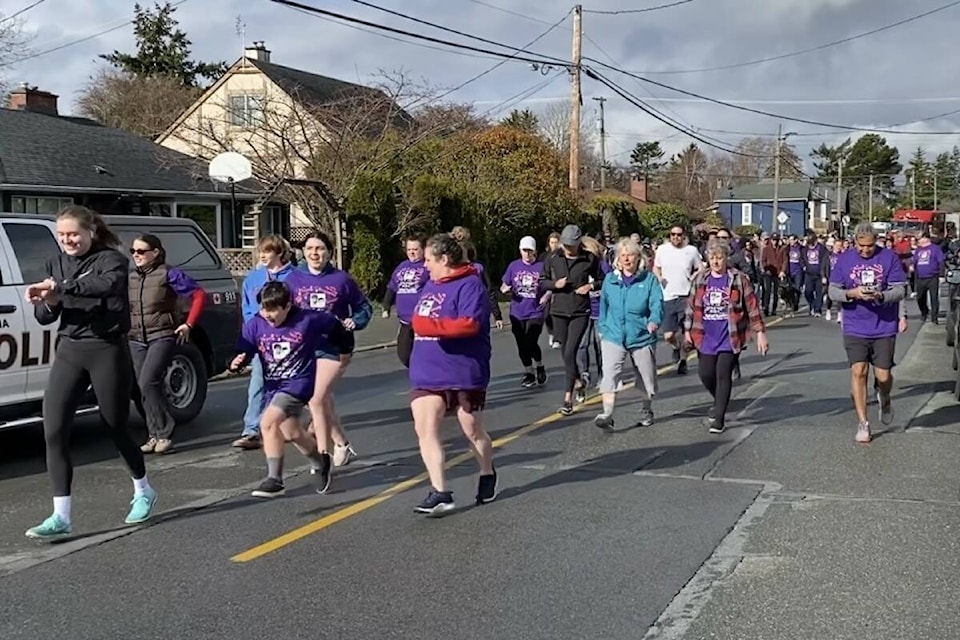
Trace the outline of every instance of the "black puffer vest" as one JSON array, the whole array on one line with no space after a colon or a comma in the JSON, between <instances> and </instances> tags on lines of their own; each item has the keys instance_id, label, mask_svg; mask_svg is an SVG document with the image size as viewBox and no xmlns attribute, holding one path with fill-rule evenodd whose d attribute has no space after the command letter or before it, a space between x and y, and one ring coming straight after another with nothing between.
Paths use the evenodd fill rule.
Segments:
<instances>
[{"instance_id":1,"label":"black puffer vest","mask_svg":"<svg viewBox=\"0 0 960 640\"><path fill-rule=\"evenodd\" d=\"M177 325L177 296L167 282L167 266L162 264L145 270L136 269L130 274L129 289L131 316L131 329L129 335L130 339L144 343L155 339L173 336Z\"/></svg>"}]
</instances>

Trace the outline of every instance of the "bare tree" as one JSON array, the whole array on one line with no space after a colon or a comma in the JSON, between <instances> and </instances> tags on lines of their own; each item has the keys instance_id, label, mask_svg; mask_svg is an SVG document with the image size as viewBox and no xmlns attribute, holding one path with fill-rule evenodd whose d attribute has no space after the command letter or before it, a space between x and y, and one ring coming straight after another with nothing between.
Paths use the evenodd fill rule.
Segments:
<instances>
[{"instance_id":1,"label":"bare tree","mask_svg":"<svg viewBox=\"0 0 960 640\"><path fill-rule=\"evenodd\" d=\"M28 46L34 36L23 29L23 23L21 19L8 17L0 11L0 70L7 68L30 53ZM10 88L6 77L0 72L0 93L6 95Z\"/></svg>"},{"instance_id":2,"label":"bare tree","mask_svg":"<svg viewBox=\"0 0 960 640\"><path fill-rule=\"evenodd\" d=\"M569 102L551 102L541 114L537 114L539 125L539 133L555 148L563 153L565 157L569 157L570 141L570 128L571 108ZM585 122L584 113L581 109L580 130L580 144L579 161L583 185L599 184L599 172L601 164L598 151L599 137L596 128Z\"/></svg>"},{"instance_id":3,"label":"bare tree","mask_svg":"<svg viewBox=\"0 0 960 640\"><path fill-rule=\"evenodd\" d=\"M202 93L201 89L184 84L173 76L139 76L115 70L101 69L82 92L77 102L79 113L106 126L117 128L151 139L155 138L166 130Z\"/></svg>"}]
</instances>

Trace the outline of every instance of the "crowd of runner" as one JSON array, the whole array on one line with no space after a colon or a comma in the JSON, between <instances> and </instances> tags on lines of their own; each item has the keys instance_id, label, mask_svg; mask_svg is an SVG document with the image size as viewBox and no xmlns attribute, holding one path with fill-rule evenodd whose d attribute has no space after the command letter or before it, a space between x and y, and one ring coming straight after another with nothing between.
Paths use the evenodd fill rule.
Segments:
<instances>
[{"instance_id":1,"label":"crowd of runner","mask_svg":"<svg viewBox=\"0 0 960 640\"><path fill-rule=\"evenodd\" d=\"M549 236L542 255L535 237L525 235L495 288L464 227L427 238L415 235L404 239L406 258L392 272L383 301L383 318L395 311L398 323L397 356L409 372L414 429L431 487L414 511L437 516L456 506L444 476L444 450L439 432L445 415L454 413L479 466L475 502L482 504L496 499L498 484L491 440L482 421L491 374L491 328L504 326L496 293L509 297L509 319L520 362L522 388L544 387L548 377L539 340L546 326L548 346L561 351L564 381L558 412L570 416L596 381L603 404L593 423L605 432L615 429L616 396L626 388L624 372L632 369L640 397L639 426L652 426L658 385L656 348L662 338L669 347L676 375L684 375L695 356L700 380L714 400L703 420L710 433L724 433L733 383L740 376L740 356L752 341L761 355L769 350L764 318L776 314L780 300L795 314L805 297L811 316L839 321L851 372L851 390L858 421L856 442L871 441L867 405L869 369L872 365L881 421L888 425L894 416L890 396L896 336L907 328L903 302L911 286L919 300L922 319L937 322L937 292L946 261L936 237L881 239L869 224L862 224L848 237L758 235L747 239L720 228L693 244L685 227L673 226L660 244L634 235L618 239L589 237L573 224ZM186 274L165 264L163 247L155 236L139 236L129 248L135 269L118 249L119 241L100 217L83 207L68 207L57 216L57 235L64 252L48 264L48 278L25 289L41 324L60 322L58 347L43 407L48 469L53 485L53 514L26 534L42 540L72 532L69 433L82 391L91 383L105 422L133 477L134 493L126 523L140 523L150 518L158 495L148 482L144 454L171 450L173 423L162 398L161 378L177 340L185 341L203 308L204 293ZM267 474L252 495L267 499L284 495L284 448L290 441L309 462L317 494L330 491L332 471L357 457L335 409L334 388L352 359L356 333L368 325L374 309L351 275L332 263L333 243L319 230L306 237L299 265L287 240L267 235L258 242L260 262L242 285L242 334L230 369L250 368L247 406L237 448L263 450ZM128 429L131 361L147 412L148 440L138 447ZM185 296L193 303L184 322L176 315L176 301Z\"/></svg>"}]
</instances>

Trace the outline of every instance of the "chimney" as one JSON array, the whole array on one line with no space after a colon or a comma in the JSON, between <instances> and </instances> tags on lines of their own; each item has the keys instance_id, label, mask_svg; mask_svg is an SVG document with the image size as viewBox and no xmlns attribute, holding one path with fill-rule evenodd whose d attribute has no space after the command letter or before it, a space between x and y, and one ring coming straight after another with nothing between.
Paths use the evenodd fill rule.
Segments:
<instances>
[{"instance_id":1,"label":"chimney","mask_svg":"<svg viewBox=\"0 0 960 640\"><path fill-rule=\"evenodd\" d=\"M48 92L37 89L37 87L32 87L27 83L21 83L20 87L10 93L8 100L8 107L9 109L33 112L56 116L58 115L58 96Z\"/></svg>"},{"instance_id":2,"label":"chimney","mask_svg":"<svg viewBox=\"0 0 960 640\"><path fill-rule=\"evenodd\" d=\"M244 54L245 58L261 62L270 63L270 51L266 49L263 41L254 41L251 46L246 47Z\"/></svg>"},{"instance_id":3,"label":"chimney","mask_svg":"<svg viewBox=\"0 0 960 640\"><path fill-rule=\"evenodd\" d=\"M648 202L647 197L648 197L646 179L642 177L632 176L630 184L630 196L635 199L642 202Z\"/></svg>"}]
</instances>

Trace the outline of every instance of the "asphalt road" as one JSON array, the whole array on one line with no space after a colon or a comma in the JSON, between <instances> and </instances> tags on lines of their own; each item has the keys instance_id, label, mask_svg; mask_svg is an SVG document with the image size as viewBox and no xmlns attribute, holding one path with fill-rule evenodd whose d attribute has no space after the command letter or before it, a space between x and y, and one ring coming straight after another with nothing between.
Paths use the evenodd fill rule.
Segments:
<instances>
[{"instance_id":1,"label":"asphalt road","mask_svg":"<svg viewBox=\"0 0 960 640\"><path fill-rule=\"evenodd\" d=\"M27 541L22 531L49 514L49 485L44 473L42 437L35 431L0 432L0 638L386 638L958 638L956 613L960 512L955 471L960 445L957 405L948 398L953 373L937 327L913 328L899 341L895 421L871 446L857 446L838 326L824 321L797 317L771 327L771 354L745 356L726 434L711 437L700 424L708 402L695 375L663 374L654 427L629 428L636 409L633 391L624 391L614 435L593 428L594 400L568 419L553 413L560 400L559 356L551 351L546 358L553 377L545 390L520 390L514 348L508 332L495 336L494 378L485 422L497 441L501 494L493 504L473 507L477 468L470 460L449 470L460 511L433 521L411 513L426 489L408 410L406 377L390 350L359 354L338 391L339 409L361 459L336 473L331 495L315 496L294 449L289 454L288 497L269 502L246 497L263 473L262 453L230 451L245 403L245 380L215 383L201 419L177 432L178 452L149 460L151 480L160 493L159 514L145 527L122 527L132 485L121 462L91 419L79 422L75 435L77 463L73 538L55 545ZM454 463L465 447L451 423L448 452Z\"/></svg>"}]
</instances>

